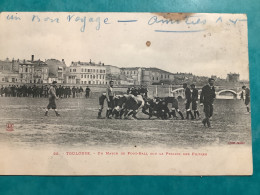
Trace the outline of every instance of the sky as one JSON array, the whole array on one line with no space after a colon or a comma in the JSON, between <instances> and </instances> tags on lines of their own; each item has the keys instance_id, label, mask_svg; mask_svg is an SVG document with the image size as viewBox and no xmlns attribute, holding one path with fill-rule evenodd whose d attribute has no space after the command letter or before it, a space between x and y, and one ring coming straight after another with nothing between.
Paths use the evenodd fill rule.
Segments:
<instances>
[{"instance_id":1,"label":"sky","mask_svg":"<svg viewBox=\"0 0 260 195\"><path fill-rule=\"evenodd\" d=\"M120 67L156 67L173 73L180 72L188 72L200 76L208 76L215 75L222 78L226 78L226 75L231 72L240 74L240 79L245 80L249 80L247 26L246 16L241 14L191 14L187 15L175 14L164 15L156 13L47 13L14 13L1 13L0 18L0 59L30 59L32 54L38 59L44 60L52 58L60 60L65 59L66 64L70 65L72 61L89 61L90 59L96 63L101 62L107 65L114 65ZM147 46L147 40L152 44ZM173 23L169 22L170 18Z\"/></svg>"}]
</instances>

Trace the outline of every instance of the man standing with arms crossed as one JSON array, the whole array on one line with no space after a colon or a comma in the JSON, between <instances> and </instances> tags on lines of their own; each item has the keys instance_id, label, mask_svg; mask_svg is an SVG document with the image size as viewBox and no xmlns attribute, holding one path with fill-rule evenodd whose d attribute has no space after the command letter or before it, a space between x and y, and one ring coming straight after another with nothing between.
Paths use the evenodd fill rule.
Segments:
<instances>
[{"instance_id":1,"label":"man standing with arms crossed","mask_svg":"<svg viewBox=\"0 0 260 195\"><path fill-rule=\"evenodd\" d=\"M113 81L111 81L113 80L109 81L109 85L106 90L106 96L108 108L107 107L106 117L109 119L111 119L110 116L112 114L112 110L114 106L114 102L113 97L114 99L113 85Z\"/></svg>"},{"instance_id":2,"label":"man standing with arms crossed","mask_svg":"<svg viewBox=\"0 0 260 195\"><path fill-rule=\"evenodd\" d=\"M204 106L204 109L205 117L202 121L203 125L206 126L206 123L208 127L212 127L211 126L209 118L213 115L213 103L216 96L215 92L214 83L215 80L213 78L209 78L211 79L208 79L208 84L203 87L202 90L200 97L200 104Z\"/></svg>"},{"instance_id":3,"label":"man standing with arms crossed","mask_svg":"<svg viewBox=\"0 0 260 195\"><path fill-rule=\"evenodd\" d=\"M46 116L48 116L48 113L49 109L52 109L50 108L54 109L54 110L56 114L56 116L60 116L60 115L57 111L56 100L59 99L56 95L56 89L57 85L56 87L57 82L55 81L53 81L51 86L48 92L49 96L49 103L46 110L45 115Z\"/></svg>"}]
</instances>

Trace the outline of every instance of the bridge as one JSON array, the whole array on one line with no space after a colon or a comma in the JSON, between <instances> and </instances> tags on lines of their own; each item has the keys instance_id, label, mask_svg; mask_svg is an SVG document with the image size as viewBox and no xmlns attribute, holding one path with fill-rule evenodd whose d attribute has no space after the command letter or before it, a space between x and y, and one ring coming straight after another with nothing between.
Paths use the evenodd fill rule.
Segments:
<instances>
[{"instance_id":1,"label":"bridge","mask_svg":"<svg viewBox=\"0 0 260 195\"><path fill-rule=\"evenodd\" d=\"M215 86L216 94L216 99L241 99L241 95L242 91L241 87L226 88L222 86ZM185 93L183 88L178 88L170 90L169 91L169 95L173 95L178 98L182 98L182 100L185 96ZM202 90L202 87L198 87L199 96L199 98Z\"/></svg>"}]
</instances>

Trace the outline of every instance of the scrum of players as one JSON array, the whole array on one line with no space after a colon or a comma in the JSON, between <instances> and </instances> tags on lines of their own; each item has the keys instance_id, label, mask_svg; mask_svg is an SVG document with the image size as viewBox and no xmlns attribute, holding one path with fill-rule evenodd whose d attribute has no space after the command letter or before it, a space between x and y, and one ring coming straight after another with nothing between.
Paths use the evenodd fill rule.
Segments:
<instances>
[{"instance_id":1,"label":"scrum of players","mask_svg":"<svg viewBox=\"0 0 260 195\"><path fill-rule=\"evenodd\" d=\"M172 118L175 119L179 118L183 120L185 119L182 113L179 108L179 104L178 99L172 96L170 97L158 97L150 98L147 96L148 92L147 88L142 86L139 88L132 87L132 89L128 88L127 93L123 95L115 95L113 91L113 81L110 81L108 86L106 92L102 94L99 98L99 106L98 118L103 118L101 116L104 106L105 100L107 100L107 105L106 118L109 119L113 118L120 119L125 119L132 118L137 119L137 113L141 112L148 116L149 120L153 117L163 119L168 119ZM192 85L192 90L189 90L189 94L185 94L186 115L186 119L191 119L200 118L199 113L197 109L198 97L198 91L195 87L195 85ZM189 109L191 103L194 111L194 116ZM185 83L184 85L186 91L188 89ZM191 115L191 118L188 117ZM189 97L186 96L189 95Z\"/></svg>"}]
</instances>

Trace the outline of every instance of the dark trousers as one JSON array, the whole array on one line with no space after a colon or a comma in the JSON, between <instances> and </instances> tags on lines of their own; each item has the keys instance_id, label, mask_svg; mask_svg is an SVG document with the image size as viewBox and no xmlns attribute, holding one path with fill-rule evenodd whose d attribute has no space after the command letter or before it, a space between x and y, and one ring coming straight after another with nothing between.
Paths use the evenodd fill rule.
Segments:
<instances>
[{"instance_id":1,"label":"dark trousers","mask_svg":"<svg viewBox=\"0 0 260 195\"><path fill-rule=\"evenodd\" d=\"M204 108L205 118L206 119L202 120L206 122L208 126L210 126L210 122L209 119L213 114L213 105L209 103L204 103Z\"/></svg>"},{"instance_id":2,"label":"dark trousers","mask_svg":"<svg viewBox=\"0 0 260 195\"><path fill-rule=\"evenodd\" d=\"M204 110L205 116L206 118L210 118L213 114L213 105L211 104L205 104L204 102Z\"/></svg>"}]
</instances>

